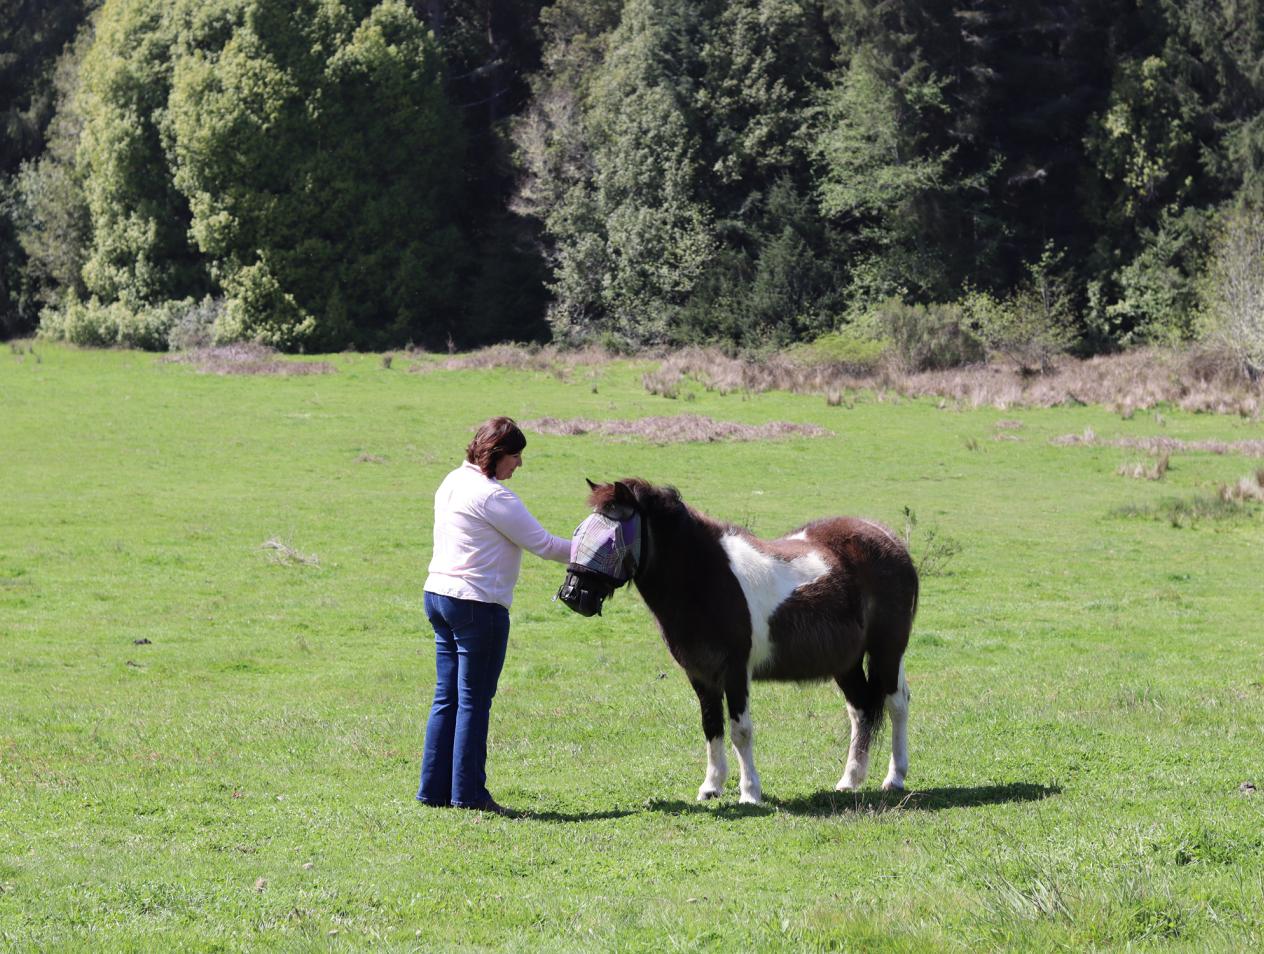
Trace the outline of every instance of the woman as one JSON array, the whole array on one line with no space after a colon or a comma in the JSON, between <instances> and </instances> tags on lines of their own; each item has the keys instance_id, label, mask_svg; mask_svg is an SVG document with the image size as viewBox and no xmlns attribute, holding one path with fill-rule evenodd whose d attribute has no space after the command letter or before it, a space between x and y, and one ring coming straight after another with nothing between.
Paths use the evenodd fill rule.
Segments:
<instances>
[{"instance_id":1,"label":"woman","mask_svg":"<svg viewBox=\"0 0 1264 954\"><path fill-rule=\"evenodd\" d=\"M486 789L486 747L490 709L505 658L510 623L509 610L524 548L546 559L567 563L570 541L548 533L504 484L521 465L526 439L512 418L496 417L481 425L466 451L466 462L446 476L435 496L434 551L425 585L424 608L435 633L437 681L432 709L427 723L418 800L427 805L471 808L507 814Z\"/></svg>"}]
</instances>

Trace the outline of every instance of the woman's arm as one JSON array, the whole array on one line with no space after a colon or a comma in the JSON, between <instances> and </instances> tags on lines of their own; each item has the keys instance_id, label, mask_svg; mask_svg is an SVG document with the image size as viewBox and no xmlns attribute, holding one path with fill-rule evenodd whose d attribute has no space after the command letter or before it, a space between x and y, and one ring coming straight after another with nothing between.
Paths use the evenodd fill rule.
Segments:
<instances>
[{"instance_id":1,"label":"woman's arm","mask_svg":"<svg viewBox=\"0 0 1264 954\"><path fill-rule=\"evenodd\" d=\"M485 503L487 519L498 531L518 546L548 560L565 563L569 561L570 541L551 534L533 517L516 495L506 489L491 495Z\"/></svg>"}]
</instances>

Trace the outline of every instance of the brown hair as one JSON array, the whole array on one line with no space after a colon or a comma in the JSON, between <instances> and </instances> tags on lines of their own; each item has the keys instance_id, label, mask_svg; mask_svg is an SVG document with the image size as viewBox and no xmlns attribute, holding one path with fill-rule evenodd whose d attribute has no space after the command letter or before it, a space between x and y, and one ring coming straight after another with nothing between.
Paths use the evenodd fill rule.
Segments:
<instances>
[{"instance_id":1,"label":"brown hair","mask_svg":"<svg viewBox=\"0 0 1264 954\"><path fill-rule=\"evenodd\" d=\"M520 453L526 447L526 439L514 420L508 417L503 416L490 419L480 426L466 451L466 461L476 465L487 477L494 477L497 463L502 456Z\"/></svg>"}]
</instances>

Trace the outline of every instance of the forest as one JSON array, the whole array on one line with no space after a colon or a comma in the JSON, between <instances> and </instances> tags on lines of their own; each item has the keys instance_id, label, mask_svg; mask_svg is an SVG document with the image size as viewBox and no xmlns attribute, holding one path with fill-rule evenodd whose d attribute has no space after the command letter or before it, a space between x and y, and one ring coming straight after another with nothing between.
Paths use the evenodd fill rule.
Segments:
<instances>
[{"instance_id":1,"label":"forest","mask_svg":"<svg viewBox=\"0 0 1264 954\"><path fill-rule=\"evenodd\" d=\"M1036 367L1058 353L1094 354L1147 344L1219 343L1254 377L1264 362L1264 25L1258 0L556 0L0 0L0 334L162 350L248 339L288 351L468 348L500 341L600 344L617 351L705 342L748 353L835 335L858 355L869 341L909 340L921 366L952 365L1000 350Z\"/></svg>"}]
</instances>

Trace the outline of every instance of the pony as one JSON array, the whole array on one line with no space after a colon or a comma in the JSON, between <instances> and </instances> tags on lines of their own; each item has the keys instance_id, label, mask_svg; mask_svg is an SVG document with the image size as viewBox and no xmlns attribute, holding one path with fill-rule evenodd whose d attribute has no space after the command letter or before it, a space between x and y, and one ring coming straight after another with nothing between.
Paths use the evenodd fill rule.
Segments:
<instances>
[{"instance_id":1,"label":"pony","mask_svg":"<svg viewBox=\"0 0 1264 954\"><path fill-rule=\"evenodd\" d=\"M749 694L751 680L834 680L844 694L852 728L847 760L837 791L858 790L867 776L871 741L885 711L891 722L892 751L883 789L902 791L908 769L907 726L910 696L903 661L918 603L919 579L905 544L888 529L872 521L851 517L817 519L776 540L761 540L739 526L714 520L687 505L673 486L657 486L637 477L601 484L589 482L591 515L576 529L568 572L558 598L583 615L593 615L617 587L632 581L655 618L669 652L688 677L699 701L707 758L706 774L697 794L699 802L719 797L727 779L723 703L727 699L730 737L740 770L740 803L759 804L763 792L754 760Z\"/></svg>"}]
</instances>

